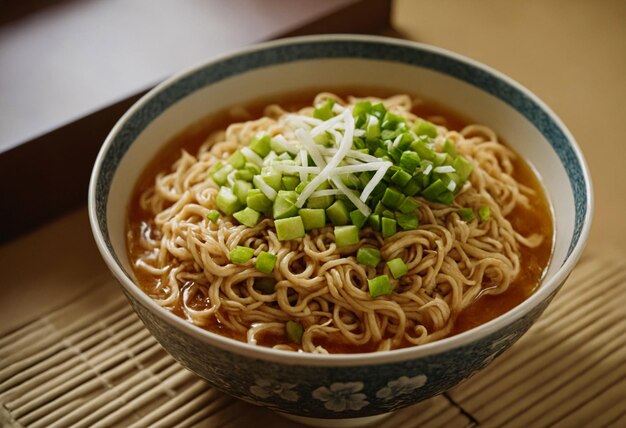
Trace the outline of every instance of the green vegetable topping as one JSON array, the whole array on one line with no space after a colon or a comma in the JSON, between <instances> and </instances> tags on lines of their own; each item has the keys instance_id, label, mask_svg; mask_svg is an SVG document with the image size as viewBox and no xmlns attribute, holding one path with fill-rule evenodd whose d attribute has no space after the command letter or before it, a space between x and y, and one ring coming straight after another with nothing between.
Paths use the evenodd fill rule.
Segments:
<instances>
[{"instance_id":1,"label":"green vegetable topping","mask_svg":"<svg viewBox=\"0 0 626 428\"><path fill-rule=\"evenodd\" d=\"M272 201L264 195L262 191L258 189L252 189L248 191L246 200L247 206L259 212L265 212L269 210L272 206Z\"/></svg>"},{"instance_id":2,"label":"green vegetable topping","mask_svg":"<svg viewBox=\"0 0 626 428\"><path fill-rule=\"evenodd\" d=\"M272 212L274 219L281 219L295 216L298 212L298 208L296 204L297 195L295 191L286 191L280 190L274 202Z\"/></svg>"},{"instance_id":3,"label":"green vegetable topping","mask_svg":"<svg viewBox=\"0 0 626 428\"><path fill-rule=\"evenodd\" d=\"M382 203L389 208L396 209L400 206L403 201L405 197L400 191L394 188L387 188L384 193L382 199Z\"/></svg>"},{"instance_id":4,"label":"green vegetable topping","mask_svg":"<svg viewBox=\"0 0 626 428\"><path fill-rule=\"evenodd\" d=\"M304 330L303 326L299 323L291 320L288 320L285 326L287 338L291 341L295 343L300 344L301 342Z\"/></svg>"},{"instance_id":5,"label":"green vegetable topping","mask_svg":"<svg viewBox=\"0 0 626 428\"><path fill-rule=\"evenodd\" d=\"M278 239L281 241L285 241L294 239L303 238L305 235L305 231L303 222L301 217L297 216L298 217L291 217L283 219L275 220L275 225Z\"/></svg>"},{"instance_id":6,"label":"green vegetable topping","mask_svg":"<svg viewBox=\"0 0 626 428\"><path fill-rule=\"evenodd\" d=\"M376 267L381 259L380 250L373 248L368 247L364 248L360 248L357 252L357 261L362 264L372 267Z\"/></svg>"},{"instance_id":7,"label":"green vegetable topping","mask_svg":"<svg viewBox=\"0 0 626 428\"><path fill-rule=\"evenodd\" d=\"M408 213L400 213L396 215L396 221L399 226L404 230L413 230L418 228L419 224L419 219L418 215L414 212Z\"/></svg>"},{"instance_id":8,"label":"green vegetable topping","mask_svg":"<svg viewBox=\"0 0 626 428\"><path fill-rule=\"evenodd\" d=\"M470 221L474 219L475 218L474 211L470 208L462 208L457 211L460 217L465 221Z\"/></svg>"},{"instance_id":9,"label":"green vegetable topping","mask_svg":"<svg viewBox=\"0 0 626 428\"><path fill-rule=\"evenodd\" d=\"M338 248L355 245L359 243L359 230L357 226L353 225L348 225L344 226L338 226L334 227L335 241Z\"/></svg>"},{"instance_id":10,"label":"green vegetable topping","mask_svg":"<svg viewBox=\"0 0 626 428\"><path fill-rule=\"evenodd\" d=\"M252 150L260 156L264 157L268 155L271 149L270 144L270 137L267 135L256 135L251 141L249 145L250 149Z\"/></svg>"},{"instance_id":11,"label":"green vegetable topping","mask_svg":"<svg viewBox=\"0 0 626 428\"><path fill-rule=\"evenodd\" d=\"M263 251L257 256L256 261L256 269L264 273L270 273L273 271L275 264L277 260L277 256L273 254Z\"/></svg>"},{"instance_id":12,"label":"green vegetable topping","mask_svg":"<svg viewBox=\"0 0 626 428\"><path fill-rule=\"evenodd\" d=\"M334 116L332 110L335 103L335 100L329 98L319 107L314 110L313 117L317 119L324 120L328 120Z\"/></svg>"},{"instance_id":13,"label":"green vegetable topping","mask_svg":"<svg viewBox=\"0 0 626 428\"><path fill-rule=\"evenodd\" d=\"M207 219L214 223L216 223L220 216L219 212L216 210L211 210L206 214Z\"/></svg>"},{"instance_id":14,"label":"green vegetable topping","mask_svg":"<svg viewBox=\"0 0 626 428\"><path fill-rule=\"evenodd\" d=\"M491 214L489 206L484 206L480 208L479 208L478 212L479 218L483 221L487 221L490 217Z\"/></svg>"},{"instance_id":15,"label":"green vegetable topping","mask_svg":"<svg viewBox=\"0 0 626 428\"><path fill-rule=\"evenodd\" d=\"M235 212L243 208L243 204L240 203L237 197L229 187L222 186L219 191L216 200L216 204L218 209L227 215L231 215Z\"/></svg>"},{"instance_id":16,"label":"green vegetable topping","mask_svg":"<svg viewBox=\"0 0 626 428\"><path fill-rule=\"evenodd\" d=\"M302 218L305 230L308 231L315 229L322 228L326 225L326 214L324 209L303 208L298 211L298 215Z\"/></svg>"},{"instance_id":17,"label":"green vegetable topping","mask_svg":"<svg viewBox=\"0 0 626 428\"><path fill-rule=\"evenodd\" d=\"M418 119L413 126L413 130L417 136L426 136L432 138L437 137L437 129L435 125L430 122L420 119Z\"/></svg>"},{"instance_id":18,"label":"green vegetable topping","mask_svg":"<svg viewBox=\"0 0 626 428\"><path fill-rule=\"evenodd\" d=\"M391 260L386 263L393 277L397 279L403 276L408 272L408 268L404 262L401 258L396 258Z\"/></svg>"},{"instance_id":19,"label":"green vegetable topping","mask_svg":"<svg viewBox=\"0 0 626 428\"><path fill-rule=\"evenodd\" d=\"M238 150L232 154L228 160L228 163L238 170L244 167L246 162L246 159L242 153Z\"/></svg>"},{"instance_id":20,"label":"green vegetable topping","mask_svg":"<svg viewBox=\"0 0 626 428\"><path fill-rule=\"evenodd\" d=\"M415 199L411 197L406 197L399 206L398 209L401 213L415 213L415 210L419 207L420 203Z\"/></svg>"},{"instance_id":21,"label":"green vegetable topping","mask_svg":"<svg viewBox=\"0 0 626 428\"><path fill-rule=\"evenodd\" d=\"M253 257L254 253L254 249L246 247L241 246L237 246L232 250L230 251L229 258L231 262L238 264L242 264L247 262Z\"/></svg>"},{"instance_id":22,"label":"green vegetable topping","mask_svg":"<svg viewBox=\"0 0 626 428\"><path fill-rule=\"evenodd\" d=\"M285 119L293 133L259 133L225 159L216 163L210 170L209 177L220 187L215 202L220 213L234 218L239 224L253 227L265 217L273 219L279 241L302 238L305 232L322 228L330 224L336 227L336 243L338 247L358 244L358 230L367 225L387 239L400 230L413 230L419 227L419 202L414 197L422 197L433 202L450 205L469 178L474 168L473 163L462 155L453 139L442 141L436 124L391 112L382 104L365 101L346 107L329 98L314 107L312 117L292 112ZM475 213L463 208L458 210L459 216L467 222ZM483 222L490 217L486 207L478 214ZM208 220L218 221L215 213Z\"/></svg>"},{"instance_id":23,"label":"green vegetable topping","mask_svg":"<svg viewBox=\"0 0 626 428\"><path fill-rule=\"evenodd\" d=\"M358 210L354 210L350 212L350 219L353 225L357 226L360 230L365 224L367 220L367 216L366 216Z\"/></svg>"},{"instance_id":24,"label":"green vegetable topping","mask_svg":"<svg viewBox=\"0 0 626 428\"><path fill-rule=\"evenodd\" d=\"M383 217L381 220L381 224L382 234L384 238L386 238L391 236L395 234L397 229L396 226L396 220L387 217Z\"/></svg>"},{"instance_id":25,"label":"green vegetable topping","mask_svg":"<svg viewBox=\"0 0 626 428\"><path fill-rule=\"evenodd\" d=\"M393 288L387 275L380 275L368 281L368 286L371 297L376 297L386 295L391 295L393 292Z\"/></svg>"},{"instance_id":26,"label":"green vegetable topping","mask_svg":"<svg viewBox=\"0 0 626 428\"><path fill-rule=\"evenodd\" d=\"M233 214L233 217L240 223L249 227L255 227L259 221L260 213L256 211L249 207L246 208Z\"/></svg>"},{"instance_id":27,"label":"green vegetable topping","mask_svg":"<svg viewBox=\"0 0 626 428\"><path fill-rule=\"evenodd\" d=\"M349 221L349 213L347 208L345 204L342 200L336 200L333 204L326 209L326 213L333 225L339 226L343 225L347 225Z\"/></svg>"}]
</instances>

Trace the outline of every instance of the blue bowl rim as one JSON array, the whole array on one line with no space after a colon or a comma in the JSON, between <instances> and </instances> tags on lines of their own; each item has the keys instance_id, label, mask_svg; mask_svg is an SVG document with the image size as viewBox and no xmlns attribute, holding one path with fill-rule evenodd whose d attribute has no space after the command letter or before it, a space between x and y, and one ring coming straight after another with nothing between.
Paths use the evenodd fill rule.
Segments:
<instances>
[{"instance_id":1,"label":"blue bowl rim","mask_svg":"<svg viewBox=\"0 0 626 428\"><path fill-rule=\"evenodd\" d=\"M557 290L571 272L581 255L589 235L593 213L593 190L587 165L575 138L559 118L545 103L529 90L511 78L496 70L470 58L442 48L415 42L379 36L335 34L294 37L258 44L219 56L174 75L151 90L135 103L116 123L102 145L93 168L88 191L88 207L91 227L98 249L112 273L133 298L164 321L201 341L224 350L248 357L285 364L317 366L354 366L391 363L416 359L424 356L437 354L478 341L494 333L503 327L522 317ZM396 47L402 47L452 60L492 77L520 93L548 116L566 139L580 168L584 185L585 196L584 200L585 210L577 239L572 241L565 261L551 278L544 282L536 292L519 305L493 320L460 334L423 345L377 353L339 354L328 355L304 353L293 353L251 345L210 332L194 325L162 308L141 290L128 276L117 262L106 243L105 232L101 229L96 206L96 198L102 166L112 144L134 114L160 93L181 80L201 71L205 68L247 55L283 47L325 42L349 42ZM394 61L393 57L378 60ZM245 69L228 77L250 70Z\"/></svg>"}]
</instances>

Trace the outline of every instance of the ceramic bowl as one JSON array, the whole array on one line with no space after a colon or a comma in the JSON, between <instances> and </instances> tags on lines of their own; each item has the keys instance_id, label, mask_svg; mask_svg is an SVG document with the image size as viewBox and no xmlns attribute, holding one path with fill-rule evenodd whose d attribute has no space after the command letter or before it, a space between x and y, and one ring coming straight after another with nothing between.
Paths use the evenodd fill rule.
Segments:
<instances>
[{"instance_id":1,"label":"ceramic bowl","mask_svg":"<svg viewBox=\"0 0 626 428\"><path fill-rule=\"evenodd\" d=\"M145 95L120 119L106 139L95 164L89 190L89 211L94 237L105 260L137 314L157 340L178 361L217 388L240 399L294 416L314 419L353 419L383 414L440 394L482 369L523 335L544 311L566 279L580 255L588 235L592 214L592 193L588 170L574 138L552 111L531 92L504 75L473 60L445 50L406 41L366 36L316 36L280 40L248 48L210 61L167 80ZM136 286L125 248L125 212L134 185L144 167L172 137L211 113L262 98L311 88L384 87L393 91L413 93L435 101L480 123L490 126L532 164L542 179L553 206L556 228L556 238L552 260L542 285L529 299L500 317L464 333L426 345L380 353L348 355L316 355L286 352L248 345L203 330L159 307Z\"/></svg>"}]
</instances>

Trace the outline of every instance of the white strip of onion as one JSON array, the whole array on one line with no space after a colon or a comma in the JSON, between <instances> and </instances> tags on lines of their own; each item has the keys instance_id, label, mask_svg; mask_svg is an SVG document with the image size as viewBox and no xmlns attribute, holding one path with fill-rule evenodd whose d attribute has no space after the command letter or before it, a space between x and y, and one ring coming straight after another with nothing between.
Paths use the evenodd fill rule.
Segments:
<instances>
[{"instance_id":1,"label":"white strip of onion","mask_svg":"<svg viewBox=\"0 0 626 428\"><path fill-rule=\"evenodd\" d=\"M392 162L385 162L383 166L376 172L372 178L368 183L363 190L360 196L360 201L365 202L370 195L374 189L382 180L387 170L392 166Z\"/></svg>"},{"instance_id":2,"label":"white strip of onion","mask_svg":"<svg viewBox=\"0 0 626 428\"><path fill-rule=\"evenodd\" d=\"M331 180L335 186L345 194L348 198L363 215L368 216L371 214L371 210L364 202L360 200L358 194L350 189L342 182L340 177L336 175L331 176Z\"/></svg>"},{"instance_id":3,"label":"white strip of onion","mask_svg":"<svg viewBox=\"0 0 626 428\"><path fill-rule=\"evenodd\" d=\"M252 162L259 166L263 166L264 161L263 160L260 156L248 147L243 147L240 151L248 161Z\"/></svg>"},{"instance_id":4,"label":"white strip of onion","mask_svg":"<svg viewBox=\"0 0 626 428\"><path fill-rule=\"evenodd\" d=\"M324 189L322 190L318 190L312 193L310 197L311 198L326 196L330 196L339 195L343 193L341 190L335 189Z\"/></svg>"},{"instance_id":5,"label":"white strip of onion","mask_svg":"<svg viewBox=\"0 0 626 428\"><path fill-rule=\"evenodd\" d=\"M272 139L274 142L276 144L284 151L288 152L292 154L297 154L299 149L296 145L291 142L290 142L281 134L280 134L273 136Z\"/></svg>"},{"instance_id":6,"label":"white strip of onion","mask_svg":"<svg viewBox=\"0 0 626 428\"><path fill-rule=\"evenodd\" d=\"M291 173L306 174L319 174L321 168L315 167L307 167L296 165L282 164L284 163L275 162L269 165L274 169L281 172ZM300 181L305 181L304 179Z\"/></svg>"},{"instance_id":7,"label":"white strip of onion","mask_svg":"<svg viewBox=\"0 0 626 428\"><path fill-rule=\"evenodd\" d=\"M263 194L271 200L274 201L277 195L277 192L263 180L261 176L257 175L256 174L253 178L253 182L255 186L263 192Z\"/></svg>"},{"instance_id":8,"label":"white strip of onion","mask_svg":"<svg viewBox=\"0 0 626 428\"><path fill-rule=\"evenodd\" d=\"M296 206L302 207L311 194L318 188L320 184L329 179L332 175L334 170L343 159L351 148L353 143L353 138L355 126L351 109L346 109L342 114L325 122L325 123L314 129L311 133L312 137L315 130L327 124L337 118L343 119L345 122L345 132L340 143L339 148L328 164L323 169L303 190L296 202Z\"/></svg>"},{"instance_id":9,"label":"white strip of onion","mask_svg":"<svg viewBox=\"0 0 626 428\"><path fill-rule=\"evenodd\" d=\"M299 171L300 181L302 182L306 182L308 177L308 176L307 172L303 169L308 167L308 159L307 150L303 148L300 151L300 161L301 165L303 168Z\"/></svg>"},{"instance_id":10,"label":"white strip of onion","mask_svg":"<svg viewBox=\"0 0 626 428\"><path fill-rule=\"evenodd\" d=\"M316 144L309 133L302 129L297 129L295 132L297 138L300 143L306 150L318 167L323 168L326 164L326 163L321 155L318 150L319 145Z\"/></svg>"}]
</instances>

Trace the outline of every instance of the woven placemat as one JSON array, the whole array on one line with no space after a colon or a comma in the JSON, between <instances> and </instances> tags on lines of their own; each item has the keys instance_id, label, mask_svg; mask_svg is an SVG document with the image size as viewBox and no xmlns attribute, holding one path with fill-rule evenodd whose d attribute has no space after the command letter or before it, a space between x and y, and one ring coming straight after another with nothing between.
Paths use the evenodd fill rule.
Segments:
<instances>
[{"instance_id":1,"label":"woven placemat","mask_svg":"<svg viewBox=\"0 0 626 428\"><path fill-rule=\"evenodd\" d=\"M125 301L111 276L95 278L92 291L54 311L0 338L0 425L6 426L51 427L83 426L182 427L193 426L254 427L261 420L273 427L292 427L297 425L269 411L239 401L214 389L176 363L149 334ZM520 341L483 371L452 391L397 412L377 426L385 428L412 426L431 427L514 426L626 426L626 262L624 257L593 256L588 252L546 313Z\"/></svg>"}]
</instances>

